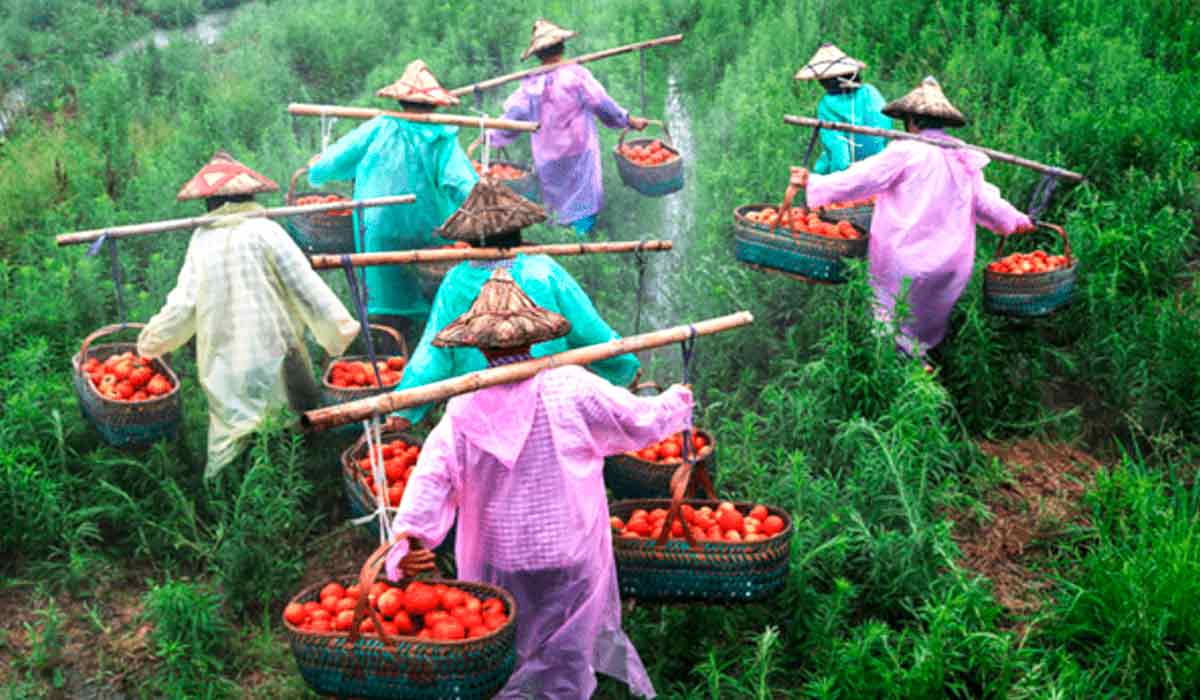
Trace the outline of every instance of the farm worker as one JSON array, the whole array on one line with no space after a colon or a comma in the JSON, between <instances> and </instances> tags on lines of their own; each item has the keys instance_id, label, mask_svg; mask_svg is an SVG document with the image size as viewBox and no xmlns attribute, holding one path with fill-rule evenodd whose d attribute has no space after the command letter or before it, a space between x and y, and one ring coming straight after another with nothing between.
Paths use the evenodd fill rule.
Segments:
<instances>
[{"instance_id":1,"label":"farm worker","mask_svg":"<svg viewBox=\"0 0 1200 700\"><path fill-rule=\"evenodd\" d=\"M459 578L501 586L515 597L518 665L498 698L550 698L572 700L590 697L596 686L596 671L624 681L637 696L654 697L654 690L636 650L621 629L621 612L603 475L604 456L634 449L691 426L693 399L689 389L677 384L655 398L640 398L574 365L546 370L529 379L450 398L445 415L426 439L393 523L397 541L386 562L392 579L408 551L408 537L430 550L440 544L457 517L455 547ZM531 359L531 346L569 334L571 324L560 315L535 305L503 268L495 270L468 311L439 333L434 342L441 347L467 347L486 356L490 367Z\"/></svg>"},{"instance_id":2,"label":"farm worker","mask_svg":"<svg viewBox=\"0 0 1200 700\"><path fill-rule=\"evenodd\" d=\"M549 256L517 254L514 258L490 261L464 261L450 270L440 284L425 331L406 367L397 392L486 368L486 357L475 348L443 346L435 342L438 333L467 310L495 269L502 268L508 271L518 286L540 306L565 317L570 323L570 333L537 344L532 349L533 356L542 356L584 346L606 342L619 337L597 312L591 301L573 277ZM450 217L438 232L442 237L481 246L510 247L521 245L521 228L545 221L546 215L543 208L519 195L498 180L486 176L475 187L459 211ZM594 363L590 368L612 384L625 386L633 381L641 364L634 354L626 354ZM394 414L393 428L401 429L422 419L433 405L423 405Z\"/></svg>"},{"instance_id":3,"label":"farm worker","mask_svg":"<svg viewBox=\"0 0 1200 700\"><path fill-rule=\"evenodd\" d=\"M157 358L182 346L195 334L198 376L208 401L210 417L206 479L214 476L238 455L246 440L274 410L288 407L299 412L317 406L320 395L304 340L306 326L329 355L340 355L357 335L360 327L281 226L266 218L246 218L245 214L262 210L253 195L279 190L274 182L237 161L221 150L178 193L177 200L205 199L210 214L224 217L218 222L195 229L179 277L164 306L139 334L138 354Z\"/></svg>"},{"instance_id":4,"label":"farm worker","mask_svg":"<svg viewBox=\"0 0 1200 700\"><path fill-rule=\"evenodd\" d=\"M409 205L365 209L365 232L357 247L360 253L428 248L440 244L432 233L465 199L478 177L457 139L458 127L414 122L390 116L378 116L356 128L309 163L309 181L317 187L331 180L354 179L354 198L359 199L412 193L417 201ZM365 269L369 315L409 336L429 313L429 302L422 294L411 265L371 266ZM378 96L396 99L405 112L429 112L440 106L457 104L459 100L442 88L422 60L410 62L400 80L376 92Z\"/></svg>"},{"instance_id":5,"label":"farm worker","mask_svg":"<svg viewBox=\"0 0 1200 700\"><path fill-rule=\"evenodd\" d=\"M842 122L863 126L892 129L892 120L881 112L886 101L875 87L860 80L860 73L866 64L847 55L831 43L826 43L821 46L805 66L793 76L797 81L818 80L827 93L818 102L817 119ZM826 174L843 171L854 163L883 151L888 141L881 137L822 130L820 136L823 151L813 167L815 173Z\"/></svg>"},{"instance_id":6,"label":"farm worker","mask_svg":"<svg viewBox=\"0 0 1200 700\"><path fill-rule=\"evenodd\" d=\"M640 131L647 127L646 119L632 116L612 99L588 70L577 64L567 64L554 69L523 78L519 89L506 100L503 118L537 121L541 127L531 137L533 155L545 202L557 223L572 227L580 238L590 234L603 204L601 162L595 118L611 129L630 128ZM535 54L543 66L555 66L563 61L566 40L578 35L540 18L534 23L531 43L521 56L524 60ZM521 133L501 130L488 130L488 145L498 148L513 142Z\"/></svg>"},{"instance_id":7,"label":"farm worker","mask_svg":"<svg viewBox=\"0 0 1200 700\"><path fill-rule=\"evenodd\" d=\"M837 174L811 175L804 168L793 168L789 193L806 186L807 206L816 207L839 201L877 196L868 249L872 285L875 291L878 318L888 323L906 280L912 281L907 298L911 314L902 324L898 345L905 353L923 358L926 351L943 341L952 308L970 279L975 255L975 228L978 223L1003 236L1033 230L1031 219L1002 198L997 188L986 181L982 172L990 158L974 150L945 148L911 140L892 141L881 153ZM945 135L944 128L965 126L965 117L948 101L934 77L927 77L915 90L884 107L884 114L904 120L908 132L936 139L962 143Z\"/></svg>"}]
</instances>

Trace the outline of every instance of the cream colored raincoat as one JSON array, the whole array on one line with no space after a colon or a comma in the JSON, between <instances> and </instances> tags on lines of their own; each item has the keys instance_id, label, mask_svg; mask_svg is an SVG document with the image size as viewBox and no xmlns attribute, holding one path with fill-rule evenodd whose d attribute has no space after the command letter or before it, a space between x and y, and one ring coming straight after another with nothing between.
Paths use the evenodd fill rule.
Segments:
<instances>
[{"instance_id":1,"label":"cream colored raincoat","mask_svg":"<svg viewBox=\"0 0 1200 700\"><path fill-rule=\"evenodd\" d=\"M227 204L212 214L229 216L217 224L195 230L175 289L171 291L163 308L139 335L138 354L155 358L179 348L195 334L199 380L208 398L210 418L206 478L211 478L233 460L270 411L288 406L299 411L313 406L320 395L302 336L307 325L320 345L331 355L342 354L360 328L342 303L313 270L308 260L278 224L263 218L247 219L239 214L262 208L255 203Z\"/></svg>"}]
</instances>

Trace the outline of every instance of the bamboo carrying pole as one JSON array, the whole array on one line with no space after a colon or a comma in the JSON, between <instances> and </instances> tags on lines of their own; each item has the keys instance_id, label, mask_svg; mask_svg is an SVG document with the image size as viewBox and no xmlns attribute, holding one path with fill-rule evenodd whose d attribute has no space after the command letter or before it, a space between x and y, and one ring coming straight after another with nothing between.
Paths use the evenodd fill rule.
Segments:
<instances>
[{"instance_id":1,"label":"bamboo carrying pole","mask_svg":"<svg viewBox=\"0 0 1200 700\"><path fill-rule=\"evenodd\" d=\"M1044 164L992 149L971 144L957 143L894 130L862 126L839 122L833 122L791 115L784 115L785 123L798 126L849 132L894 139L912 140L946 148L965 148L981 152L996 160L1026 168L1072 182L1082 182L1086 178L1082 174L1054 166Z\"/></svg>"},{"instance_id":2,"label":"bamboo carrying pole","mask_svg":"<svg viewBox=\"0 0 1200 700\"><path fill-rule=\"evenodd\" d=\"M75 232L56 236L56 245L62 246L92 242L102 237L112 239L159 233L192 228L217 223L227 216L204 216L167 220L142 224L119 226ZM416 199L414 195L407 194L359 200L349 200L318 204L280 207L241 213L235 215L245 218L280 218L300 214L414 203Z\"/></svg>"},{"instance_id":3,"label":"bamboo carrying pole","mask_svg":"<svg viewBox=\"0 0 1200 700\"><path fill-rule=\"evenodd\" d=\"M585 63L655 46L674 44L682 42L684 37L681 33L613 48L564 60L551 64L512 73L450 90L450 94L457 96L490 89L528 76L550 71L564 65Z\"/></svg>"},{"instance_id":4,"label":"bamboo carrying pole","mask_svg":"<svg viewBox=\"0 0 1200 700\"><path fill-rule=\"evenodd\" d=\"M352 266L357 267L471 260L492 260L512 258L519 254L534 255L571 256L604 253L625 253L670 251L673 246L672 241L662 240L533 245L504 248L445 248L353 254L348 256ZM314 269L329 269L342 267L342 255L315 255L310 258Z\"/></svg>"},{"instance_id":5,"label":"bamboo carrying pole","mask_svg":"<svg viewBox=\"0 0 1200 700\"><path fill-rule=\"evenodd\" d=\"M445 124L469 127L483 127L510 131L535 132L541 127L537 122L533 122L451 114L431 113L418 113L380 110L382 109L301 103L290 103L287 109L289 113L299 116L320 116L367 120L381 115L395 117L414 122Z\"/></svg>"},{"instance_id":6,"label":"bamboo carrying pole","mask_svg":"<svg viewBox=\"0 0 1200 700\"><path fill-rule=\"evenodd\" d=\"M614 340L604 343L570 350L540 358L478 371L461 376L402 391L396 391L307 412L302 416L302 423L307 430L319 431L408 408L442 400L488 387L520 381L527 379L546 369L571 365L584 365L617 356L686 341L694 335L709 335L741 327L753 322L753 315L748 310L695 323Z\"/></svg>"}]
</instances>

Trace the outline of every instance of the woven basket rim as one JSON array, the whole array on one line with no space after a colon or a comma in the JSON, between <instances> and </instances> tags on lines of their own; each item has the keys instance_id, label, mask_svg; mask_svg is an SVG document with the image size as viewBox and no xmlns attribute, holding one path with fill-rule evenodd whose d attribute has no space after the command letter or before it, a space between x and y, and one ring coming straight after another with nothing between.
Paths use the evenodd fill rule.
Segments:
<instances>
[{"instance_id":1,"label":"woven basket rim","mask_svg":"<svg viewBox=\"0 0 1200 700\"><path fill-rule=\"evenodd\" d=\"M1008 273L995 271L985 268L985 278L990 277L995 279L1008 281L1023 280L1035 281L1047 279L1051 275L1071 276L1076 272L1078 265L1078 259L1073 257L1071 264L1067 267L1036 273Z\"/></svg>"},{"instance_id":2,"label":"woven basket rim","mask_svg":"<svg viewBox=\"0 0 1200 700\"><path fill-rule=\"evenodd\" d=\"M464 585L487 589L496 598L501 598L506 605L508 616L503 625L483 636L465 640L436 640L420 639L414 635L393 635L397 640L441 650L484 645L516 625L516 601L507 590L487 583L437 577L404 579L400 584L389 582L393 586L400 587L416 581L432 585L440 583L459 588ZM289 633L298 637L321 640L338 639L349 640L349 631L318 632L303 630L286 620L281 612L280 617ZM328 584L327 580L307 586L289 600L285 607L312 595ZM385 649L394 653L399 647L388 645L380 634L360 634L358 640L377 641ZM328 577L344 586L359 584L359 576L344 573Z\"/></svg>"},{"instance_id":3,"label":"woven basket rim","mask_svg":"<svg viewBox=\"0 0 1200 700\"><path fill-rule=\"evenodd\" d=\"M370 358L366 355L342 355L327 359L322 375L322 382L325 388L333 391L344 392L359 392L376 391L393 389L401 383L403 378L394 385L363 387L338 387L331 383L332 368L335 362L346 361L362 361L369 362ZM404 357L407 365L409 358L402 354L390 354L385 357Z\"/></svg>"},{"instance_id":4,"label":"woven basket rim","mask_svg":"<svg viewBox=\"0 0 1200 700\"><path fill-rule=\"evenodd\" d=\"M619 152L620 146L615 146L613 153L630 167L646 170L653 170L670 166L676 166L681 162L683 157L681 153L674 147L662 142L665 149L675 154L676 158L667 162L650 165L644 165L635 163L627 158ZM643 138L628 140L625 145L641 145L643 142L648 143L657 139Z\"/></svg>"},{"instance_id":5,"label":"woven basket rim","mask_svg":"<svg viewBox=\"0 0 1200 700\"><path fill-rule=\"evenodd\" d=\"M715 451L715 441L709 433L701 429L693 428L692 432L704 436L709 443L701 451L694 456L694 461L702 461L708 458ZM652 462L638 457L635 451L622 452L612 456L627 458L652 467L676 468L683 462L677 463L668 463Z\"/></svg>"},{"instance_id":6,"label":"woven basket rim","mask_svg":"<svg viewBox=\"0 0 1200 700\"><path fill-rule=\"evenodd\" d=\"M736 507L761 505L766 506L770 515L778 515L784 520L785 528L778 533L758 542L735 542L704 540L697 540L697 544L704 546L718 546L750 551L766 548L778 544L780 540L790 538L793 533L793 519L787 511L780 507L765 503L757 503L742 501L731 501ZM655 538L641 537L636 539L613 536L612 541L615 549L624 549L630 551L664 551L657 547ZM610 516L617 507L651 510L654 508L646 508L644 504L653 504L664 509L670 509L671 499L623 499L609 505ZM685 499L681 502L694 508L709 506L715 509L723 500L701 499ZM671 538L666 543L681 542L686 546L686 540Z\"/></svg>"},{"instance_id":7,"label":"woven basket rim","mask_svg":"<svg viewBox=\"0 0 1200 700\"><path fill-rule=\"evenodd\" d=\"M145 408L158 405L176 396L180 388L180 382L178 377L166 361L161 358L153 358L151 361L160 365L165 369L168 376L172 381L171 391L158 397L137 402L119 401L105 397L95 388L82 370L84 360L77 351L71 359L74 366L74 376L83 380L89 392L97 398L111 406L126 408ZM130 342L115 342L111 343L93 344L89 346L89 356L93 355L97 349L123 346L136 351L136 343Z\"/></svg>"}]
</instances>

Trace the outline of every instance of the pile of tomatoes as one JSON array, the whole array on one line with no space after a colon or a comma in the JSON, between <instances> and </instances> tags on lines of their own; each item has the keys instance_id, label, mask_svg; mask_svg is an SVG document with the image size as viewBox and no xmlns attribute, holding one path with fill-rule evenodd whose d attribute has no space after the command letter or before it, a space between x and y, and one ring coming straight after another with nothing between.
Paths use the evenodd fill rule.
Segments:
<instances>
[{"instance_id":1,"label":"pile of tomatoes","mask_svg":"<svg viewBox=\"0 0 1200 700\"><path fill-rule=\"evenodd\" d=\"M730 542L756 542L763 541L784 531L785 521L779 516L770 514L764 505L755 505L745 514L738 511L735 505L729 502L722 502L714 509L708 506L697 508L685 504L680 508L684 523L676 519L672 522L670 539L684 539L684 526L689 528L695 540ZM610 518L612 528L619 537L633 539L644 538L657 539L661 534L668 511L660 508L649 511L639 509L632 511L627 523L615 516Z\"/></svg>"},{"instance_id":2,"label":"pile of tomatoes","mask_svg":"<svg viewBox=\"0 0 1200 700\"><path fill-rule=\"evenodd\" d=\"M170 393L173 388L171 381L167 376L156 371L151 360L136 356L131 351L117 355L112 355L102 362L93 357L85 361L82 366L82 371L88 375L92 384L100 395L111 400L125 402L138 402L150 400Z\"/></svg>"},{"instance_id":3,"label":"pile of tomatoes","mask_svg":"<svg viewBox=\"0 0 1200 700\"><path fill-rule=\"evenodd\" d=\"M834 203L818 208L820 210L839 210L864 207L869 206L873 206L875 202L875 197L873 196L865 199L855 200L850 200Z\"/></svg>"},{"instance_id":4,"label":"pile of tomatoes","mask_svg":"<svg viewBox=\"0 0 1200 700\"><path fill-rule=\"evenodd\" d=\"M513 180L520 179L526 176L527 172L519 168L503 163L491 163L485 174L481 161L472 161L473 166L478 175L490 177L501 180Z\"/></svg>"},{"instance_id":5,"label":"pile of tomatoes","mask_svg":"<svg viewBox=\"0 0 1200 700\"><path fill-rule=\"evenodd\" d=\"M385 499L388 507L399 507L405 488L420 455L420 447L414 444L410 445L399 439L383 444L377 456L382 462L387 484ZM374 497L378 492L372 472L371 461L368 455L356 461L362 474L360 480Z\"/></svg>"},{"instance_id":6,"label":"pile of tomatoes","mask_svg":"<svg viewBox=\"0 0 1200 700\"><path fill-rule=\"evenodd\" d=\"M329 383L338 388L368 388L381 386L386 387L394 386L401 381L407 358L400 356L394 356L377 361L378 377L370 362L362 361L339 360L332 363L329 374Z\"/></svg>"},{"instance_id":7,"label":"pile of tomatoes","mask_svg":"<svg viewBox=\"0 0 1200 700\"><path fill-rule=\"evenodd\" d=\"M352 201L335 194L329 195L310 195L301 197L296 200L295 205L299 206L340 202L347 202ZM342 210L333 210L322 212L322 215L338 217L350 216L352 212L349 208Z\"/></svg>"},{"instance_id":8,"label":"pile of tomatoes","mask_svg":"<svg viewBox=\"0 0 1200 700\"><path fill-rule=\"evenodd\" d=\"M503 626L509 620L504 602L498 598L483 600L466 591L439 583L432 585L415 580L403 588L384 582L375 582L367 593L369 603L379 614L383 633L390 636L404 636L436 641L453 641L483 637ZM333 581L320 590L320 602L288 603L282 615L289 624L303 631L323 633L349 631L354 621L354 611L363 592L358 585L345 587ZM365 615L359 626L359 633L366 636L377 636L374 621Z\"/></svg>"},{"instance_id":9,"label":"pile of tomatoes","mask_svg":"<svg viewBox=\"0 0 1200 700\"><path fill-rule=\"evenodd\" d=\"M860 234L849 221L840 221L835 224L821 220L816 210L806 210L802 208L790 208L784 214L782 219L775 208L765 206L765 208L747 213L746 218L750 221L768 226L777 226L799 232L807 233L834 239L855 240L861 238Z\"/></svg>"},{"instance_id":10,"label":"pile of tomatoes","mask_svg":"<svg viewBox=\"0 0 1200 700\"><path fill-rule=\"evenodd\" d=\"M682 458L683 436L681 432L673 435L634 452L626 453L642 460L664 464L682 464ZM698 454L709 444L707 439L698 433L693 432L691 437L692 447L692 455Z\"/></svg>"},{"instance_id":11,"label":"pile of tomatoes","mask_svg":"<svg viewBox=\"0 0 1200 700\"><path fill-rule=\"evenodd\" d=\"M620 153L627 159L637 165L645 167L654 166L672 161L680 156L665 146L658 140L654 140L645 146L625 144L620 147Z\"/></svg>"},{"instance_id":12,"label":"pile of tomatoes","mask_svg":"<svg viewBox=\"0 0 1200 700\"><path fill-rule=\"evenodd\" d=\"M1040 249L1029 253L1013 253L1006 256L989 264L987 269L994 272L1020 275L1044 273L1068 267L1069 261L1065 255L1050 255Z\"/></svg>"}]
</instances>

